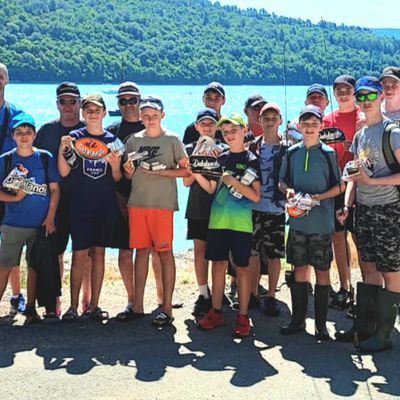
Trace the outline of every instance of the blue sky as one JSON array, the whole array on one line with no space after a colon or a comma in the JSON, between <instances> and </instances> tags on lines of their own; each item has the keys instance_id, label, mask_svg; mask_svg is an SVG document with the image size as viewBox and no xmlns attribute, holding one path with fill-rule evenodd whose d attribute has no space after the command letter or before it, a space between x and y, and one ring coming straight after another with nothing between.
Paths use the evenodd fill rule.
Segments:
<instances>
[{"instance_id":1,"label":"blue sky","mask_svg":"<svg viewBox=\"0 0 400 400\"><path fill-rule=\"evenodd\" d=\"M290 17L305 19L309 19L313 22L318 22L323 18L324 20L334 22L338 24L355 25L364 27L379 28L396 28L400 29L399 10L399 5L395 6L396 0L334 0L330 1L316 0L219 0L220 4L225 5L229 4L244 8L252 7L255 8L264 8L270 13L274 12L275 14Z\"/></svg>"}]
</instances>

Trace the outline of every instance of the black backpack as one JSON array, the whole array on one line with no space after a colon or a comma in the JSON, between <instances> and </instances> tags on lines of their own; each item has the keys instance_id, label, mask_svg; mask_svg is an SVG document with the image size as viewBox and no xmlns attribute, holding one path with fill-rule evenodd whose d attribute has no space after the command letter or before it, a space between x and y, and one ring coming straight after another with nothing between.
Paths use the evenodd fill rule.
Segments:
<instances>
[{"instance_id":1,"label":"black backpack","mask_svg":"<svg viewBox=\"0 0 400 400\"><path fill-rule=\"evenodd\" d=\"M385 161L388 167L393 174L400 172L400 165L398 162L394 152L390 144L390 140L393 129L400 129L400 121L394 121L390 120L385 123L383 136L382 139L382 150ZM400 194L400 185L396 185L397 189Z\"/></svg>"}]
</instances>

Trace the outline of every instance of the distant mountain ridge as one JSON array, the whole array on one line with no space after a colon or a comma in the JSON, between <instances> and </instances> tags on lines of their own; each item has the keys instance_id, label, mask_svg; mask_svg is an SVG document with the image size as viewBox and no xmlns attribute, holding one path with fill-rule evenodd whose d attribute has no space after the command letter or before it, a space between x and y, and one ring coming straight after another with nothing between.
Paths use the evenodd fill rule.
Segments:
<instances>
[{"instance_id":1,"label":"distant mountain ridge","mask_svg":"<svg viewBox=\"0 0 400 400\"><path fill-rule=\"evenodd\" d=\"M350 73L356 76L367 74L378 75L385 65L400 65L400 40L363 28L338 25L322 21L318 24L294 18L279 17L264 10L242 10L234 6L225 6L205 0L68 0L7 0L0 9L0 60L8 65L13 79L21 81L54 82L67 79L83 82L118 82L125 78L134 79L142 83L173 84L202 84L211 80L219 80L227 84L283 84L306 84L331 81L334 76L343 73Z\"/></svg>"},{"instance_id":2,"label":"distant mountain ridge","mask_svg":"<svg viewBox=\"0 0 400 400\"><path fill-rule=\"evenodd\" d=\"M376 34L382 36L389 37L393 38L400 39L400 29L390 28L378 28L376 29L370 29Z\"/></svg>"}]
</instances>

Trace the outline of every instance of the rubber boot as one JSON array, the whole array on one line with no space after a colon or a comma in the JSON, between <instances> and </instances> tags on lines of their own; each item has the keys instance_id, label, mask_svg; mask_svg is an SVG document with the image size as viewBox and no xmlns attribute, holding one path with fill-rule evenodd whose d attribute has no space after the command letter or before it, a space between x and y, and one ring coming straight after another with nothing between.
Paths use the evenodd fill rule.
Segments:
<instances>
[{"instance_id":1,"label":"rubber boot","mask_svg":"<svg viewBox=\"0 0 400 400\"><path fill-rule=\"evenodd\" d=\"M344 342L353 342L356 328L357 330L358 340L366 340L371 337L374 332L375 328L376 301L378 293L382 286L368 284L361 282L357 282L356 307L356 314L355 327L354 325L346 331L338 331L335 335L337 341Z\"/></svg>"},{"instance_id":2,"label":"rubber boot","mask_svg":"<svg viewBox=\"0 0 400 400\"><path fill-rule=\"evenodd\" d=\"M307 311L308 303L308 283L306 282L302 283L296 282L290 288L291 292L292 308L292 315L291 320L289 324L280 328L280 333L286 335L293 334L305 330L305 319Z\"/></svg>"},{"instance_id":3,"label":"rubber boot","mask_svg":"<svg viewBox=\"0 0 400 400\"><path fill-rule=\"evenodd\" d=\"M318 341L323 341L331 339L326 327L327 314L328 310L329 298L329 294L330 286L328 285L324 286L320 285L315 285L314 303L315 319L315 336Z\"/></svg>"},{"instance_id":4,"label":"rubber boot","mask_svg":"<svg viewBox=\"0 0 400 400\"><path fill-rule=\"evenodd\" d=\"M391 333L395 324L400 301L400 293L393 292L383 289L378 292L376 312L376 328L372 337L365 341L359 343L358 349L359 351L371 353L383 351L392 347Z\"/></svg>"}]
</instances>

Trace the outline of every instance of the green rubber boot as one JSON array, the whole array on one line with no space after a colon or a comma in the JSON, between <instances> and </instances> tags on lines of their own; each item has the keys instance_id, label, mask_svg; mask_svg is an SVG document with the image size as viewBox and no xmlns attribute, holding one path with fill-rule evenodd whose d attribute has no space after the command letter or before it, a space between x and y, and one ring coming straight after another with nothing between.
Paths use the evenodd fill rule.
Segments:
<instances>
[{"instance_id":1,"label":"green rubber boot","mask_svg":"<svg viewBox=\"0 0 400 400\"><path fill-rule=\"evenodd\" d=\"M286 335L293 334L305 330L305 321L308 305L308 283L306 282L302 283L296 282L290 288L291 292L292 308L292 315L290 323L280 328L280 333Z\"/></svg>"},{"instance_id":2,"label":"green rubber boot","mask_svg":"<svg viewBox=\"0 0 400 400\"><path fill-rule=\"evenodd\" d=\"M384 289L378 292L376 314L376 328L372 337L367 340L360 342L358 348L359 351L370 353L378 352L386 350L392 347L391 333L395 324L400 301L400 293L392 292Z\"/></svg>"},{"instance_id":3,"label":"green rubber boot","mask_svg":"<svg viewBox=\"0 0 400 400\"><path fill-rule=\"evenodd\" d=\"M319 285L315 285L314 303L315 321L315 336L318 341L323 341L331 339L326 327L327 314L328 310L329 298L330 285L325 286Z\"/></svg>"},{"instance_id":4,"label":"green rubber boot","mask_svg":"<svg viewBox=\"0 0 400 400\"><path fill-rule=\"evenodd\" d=\"M356 319L355 324L356 326L358 339L362 341L371 337L374 332L375 328L376 300L381 287L382 286L368 284L361 282L357 282L356 313ZM344 342L351 342L354 340L355 328L354 324L351 328L345 331L338 331L335 335L337 341Z\"/></svg>"}]
</instances>

